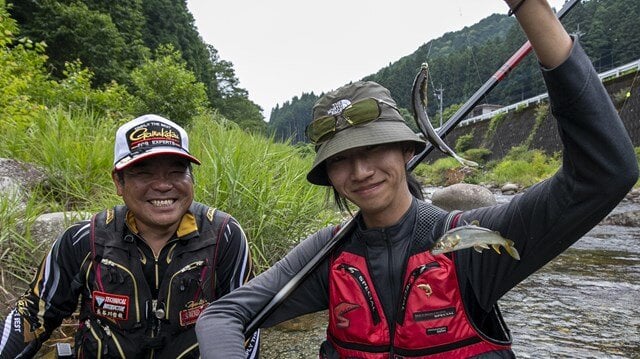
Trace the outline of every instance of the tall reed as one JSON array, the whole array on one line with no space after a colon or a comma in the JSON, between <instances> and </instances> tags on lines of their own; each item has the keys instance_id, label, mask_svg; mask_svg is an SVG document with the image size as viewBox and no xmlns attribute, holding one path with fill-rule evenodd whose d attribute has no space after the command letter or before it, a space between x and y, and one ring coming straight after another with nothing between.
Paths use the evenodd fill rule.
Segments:
<instances>
[{"instance_id":1,"label":"tall reed","mask_svg":"<svg viewBox=\"0 0 640 359\"><path fill-rule=\"evenodd\" d=\"M215 114L208 116L202 116L193 123L190 130L191 150L202 160L203 164L194 169L196 184L196 198L231 214L239 220L249 238L255 262L260 270L265 269L279 259L302 238L337 218L335 212L326 205L325 189L309 184L305 177L312 159L301 154L288 144L278 143L271 138L245 132L236 125Z\"/></svg>"},{"instance_id":2,"label":"tall reed","mask_svg":"<svg viewBox=\"0 0 640 359\"><path fill-rule=\"evenodd\" d=\"M279 259L302 238L337 218L336 214L326 203L324 189L308 184L305 178L311 159L298 152L293 146L276 142L271 138L245 132L236 125L215 114L207 114L197 118L188 128L192 152L204 162L194 168L196 200L218 208L231 214L238 219L247 234L258 270L265 269ZM0 156L19 160L40 166L47 177L47 181L32 193L33 211L41 213L64 210L94 212L123 202L116 194L110 175L113 161L113 142L116 128L127 119L115 121L82 109L73 110L54 108L37 116L27 127L7 134L14 141L11 146L0 144ZM26 249L38 244L32 241L27 231L11 235L30 242ZM24 261L16 261L11 268L29 265ZM4 267L9 257L0 259ZM39 258L29 258L36 265Z\"/></svg>"}]
</instances>

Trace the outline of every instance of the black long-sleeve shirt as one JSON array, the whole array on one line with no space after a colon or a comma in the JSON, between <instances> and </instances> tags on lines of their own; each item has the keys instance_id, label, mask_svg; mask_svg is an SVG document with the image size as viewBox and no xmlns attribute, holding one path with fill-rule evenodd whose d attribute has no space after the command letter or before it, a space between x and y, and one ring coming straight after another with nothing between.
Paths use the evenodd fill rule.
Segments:
<instances>
[{"instance_id":1,"label":"black long-sleeve shirt","mask_svg":"<svg viewBox=\"0 0 640 359\"><path fill-rule=\"evenodd\" d=\"M73 284L85 262L91 260L92 246L89 219L74 224L62 233L42 262L28 292L19 300L15 309L0 324L0 359L15 358L35 336L25 324L24 316L32 319L28 321L41 328L35 332L46 337L77 309L81 289ZM219 294L223 295L240 286L253 276L249 248L244 232L237 220L232 217L221 229L224 243L221 247L215 272ZM142 269L148 286L155 297L161 282L176 273L167 273L168 261L164 260L169 254L169 245L163 247L158 260L145 260L153 257L152 251L140 237L134 236L140 253ZM251 344L247 350L247 359L258 356L258 348ZM198 228L194 220L193 226L188 233L193 240L199 240ZM127 226L123 237L134 233ZM177 234L169 243L181 239ZM253 340L259 340L257 335Z\"/></svg>"}]
</instances>

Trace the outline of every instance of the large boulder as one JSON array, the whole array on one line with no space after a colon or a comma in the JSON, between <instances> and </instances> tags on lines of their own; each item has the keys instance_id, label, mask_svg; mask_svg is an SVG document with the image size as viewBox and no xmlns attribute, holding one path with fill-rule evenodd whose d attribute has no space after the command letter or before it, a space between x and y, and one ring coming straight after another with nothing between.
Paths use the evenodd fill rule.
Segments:
<instances>
[{"instance_id":1,"label":"large boulder","mask_svg":"<svg viewBox=\"0 0 640 359\"><path fill-rule=\"evenodd\" d=\"M34 187L46 185L47 181L47 177L44 171L33 165L20 162L12 159L0 158L0 197L11 201L16 211L23 210L26 202L29 196L29 193Z\"/></svg>"},{"instance_id":2,"label":"large boulder","mask_svg":"<svg viewBox=\"0 0 640 359\"><path fill-rule=\"evenodd\" d=\"M461 183L457 183L450 186L435 190L431 197L432 204L447 211L458 210L466 210L498 204L497 203L495 196L489 189L477 185Z\"/></svg>"},{"instance_id":3,"label":"large boulder","mask_svg":"<svg viewBox=\"0 0 640 359\"><path fill-rule=\"evenodd\" d=\"M47 176L43 170L34 165L17 161L12 159L0 158L0 177L6 177L10 178L21 186L25 190L29 190L38 185L41 185L46 182Z\"/></svg>"},{"instance_id":4,"label":"large boulder","mask_svg":"<svg viewBox=\"0 0 640 359\"><path fill-rule=\"evenodd\" d=\"M91 215L90 213L74 212L55 212L53 213L46 213L37 217L32 226L31 233L32 238L41 243L44 243L49 246L70 225L80 220L89 219Z\"/></svg>"},{"instance_id":5,"label":"large boulder","mask_svg":"<svg viewBox=\"0 0 640 359\"><path fill-rule=\"evenodd\" d=\"M636 227L640 226L640 211L636 210L632 210L634 211L630 211L618 213L611 214L604 219L600 224L611 225L615 225L631 227Z\"/></svg>"}]
</instances>

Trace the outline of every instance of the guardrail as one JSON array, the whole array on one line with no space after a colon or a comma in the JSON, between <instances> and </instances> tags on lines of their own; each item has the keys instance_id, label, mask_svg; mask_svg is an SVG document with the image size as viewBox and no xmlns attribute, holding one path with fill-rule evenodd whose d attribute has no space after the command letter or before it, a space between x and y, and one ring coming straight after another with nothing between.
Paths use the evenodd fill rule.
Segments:
<instances>
[{"instance_id":1,"label":"guardrail","mask_svg":"<svg viewBox=\"0 0 640 359\"><path fill-rule=\"evenodd\" d=\"M499 114L517 110L519 108L527 107L532 104L537 104L548 98L548 93L543 93L543 94L509 105L487 113L466 119L460 122L459 127L490 119ZM601 73L598 75L601 81L616 78L633 70L640 71L640 59L636 60L636 61L623 65L611 70Z\"/></svg>"}]
</instances>

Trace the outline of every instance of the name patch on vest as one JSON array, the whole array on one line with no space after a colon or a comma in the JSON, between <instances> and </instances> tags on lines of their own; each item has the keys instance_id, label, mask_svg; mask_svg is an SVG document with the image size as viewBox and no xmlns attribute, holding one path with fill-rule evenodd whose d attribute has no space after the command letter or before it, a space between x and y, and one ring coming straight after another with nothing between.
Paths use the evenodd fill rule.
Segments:
<instances>
[{"instance_id":1,"label":"name patch on vest","mask_svg":"<svg viewBox=\"0 0 640 359\"><path fill-rule=\"evenodd\" d=\"M434 311L420 312L413 313L413 317L414 321L421 321L434 320L449 317L455 316L456 311L454 307L449 307L451 308L446 308Z\"/></svg>"},{"instance_id":2,"label":"name patch on vest","mask_svg":"<svg viewBox=\"0 0 640 359\"><path fill-rule=\"evenodd\" d=\"M206 307L209 303L205 301L200 301L198 302L191 302L187 304L187 308L182 310L179 312L180 324L182 328L195 323L201 313Z\"/></svg>"},{"instance_id":3,"label":"name patch on vest","mask_svg":"<svg viewBox=\"0 0 640 359\"><path fill-rule=\"evenodd\" d=\"M130 303L130 298L126 296L108 293L97 291L93 291L92 295L93 297L93 310L96 315L111 319L120 320L128 320L128 315Z\"/></svg>"},{"instance_id":4,"label":"name patch on vest","mask_svg":"<svg viewBox=\"0 0 640 359\"><path fill-rule=\"evenodd\" d=\"M444 334L448 332L448 327L446 326L441 326L443 327L430 328L426 329L426 333L427 335L431 335Z\"/></svg>"}]
</instances>

